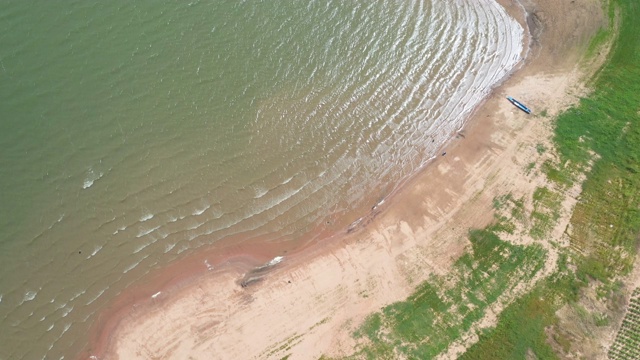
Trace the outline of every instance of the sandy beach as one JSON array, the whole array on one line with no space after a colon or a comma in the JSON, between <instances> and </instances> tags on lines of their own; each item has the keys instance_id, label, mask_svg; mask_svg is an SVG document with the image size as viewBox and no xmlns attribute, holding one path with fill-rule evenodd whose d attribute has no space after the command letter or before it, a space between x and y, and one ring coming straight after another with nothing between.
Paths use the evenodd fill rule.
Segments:
<instances>
[{"instance_id":1,"label":"sandy beach","mask_svg":"<svg viewBox=\"0 0 640 360\"><path fill-rule=\"evenodd\" d=\"M349 354L355 345L352 333L367 315L390 303L404 299L431 274L446 274L453 263L468 247L467 231L486 226L494 219L492 203L496 196L512 193L516 197L529 196L548 181L538 169L545 160L553 158L553 150L539 157L535 148L540 144L552 150L553 118L589 91L583 83L596 64L576 65L590 38L604 21L600 2L593 0L578 1L564 0L499 0L500 4L528 31L521 66L497 87L471 117L464 128L443 147L442 153L394 194L372 208L370 213L355 224L335 234L318 234L302 248L286 252L274 245L265 244L258 248L253 244L212 250L178 262L158 272L142 284L122 294L101 314L91 333L92 340L79 358L107 359L280 359L290 354L289 359L316 359L323 355L334 356ZM549 252L546 268L538 276L501 299L477 326L486 327L494 323L503 306L527 291L535 282L553 270L555 250L548 244L542 244ZM574 196L564 201L561 216L552 233L555 241L561 241L576 200ZM478 339L470 333L441 354L441 358L454 358ZM506 96L516 97L533 110L533 115L526 115L507 101ZM534 242L526 236L507 240L519 243ZM580 194L579 184L570 192Z\"/></svg>"}]
</instances>

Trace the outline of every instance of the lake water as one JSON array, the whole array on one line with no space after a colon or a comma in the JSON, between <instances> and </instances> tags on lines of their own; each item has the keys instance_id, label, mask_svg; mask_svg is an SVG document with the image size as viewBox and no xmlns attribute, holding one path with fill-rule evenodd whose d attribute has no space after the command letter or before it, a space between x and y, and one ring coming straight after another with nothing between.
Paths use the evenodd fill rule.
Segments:
<instances>
[{"instance_id":1,"label":"lake water","mask_svg":"<svg viewBox=\"0 0 640 360\"><path fill-rule=\"evenodd\" d=\"M152 270L229 238L293 243L309 236L311 230L344 227L394 190L399 184L429 161L437 149L461 127L468 114L519 61L524 30L492 0L377 1L196 1L190 2L124 1L3 1L0 18L0 359L70 358L87 343L87 331L100 308L121 291Z\"/></svg>"}]
</instances>

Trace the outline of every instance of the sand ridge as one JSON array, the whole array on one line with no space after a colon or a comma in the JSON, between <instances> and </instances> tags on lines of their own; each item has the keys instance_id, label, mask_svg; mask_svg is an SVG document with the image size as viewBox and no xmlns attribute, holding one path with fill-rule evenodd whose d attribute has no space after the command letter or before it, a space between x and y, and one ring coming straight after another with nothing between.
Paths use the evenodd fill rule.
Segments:
<instances>
[{"instance_id":1,"label":"sand ridge","mask_svg":"<svg viewBox=\"0 0 640 360\"><path fill-rule=\"evenodd\" d=\"M598 27L585 20L601 17L601 9L596 1L575 2L546 0L517 2L501 0L501 4L525 26L535 24L530 41L531 50L521 69L493 92L468 123L445 147L446 155L437 158L398 192L377 207L351 231L316 241L303 251L288 257L260 274L260 280L241 287L247 268L239 267L207 272L178 290L156 292L124 313L108 334L98 337L100 342L92 345L86 356L101 359L165 358L187 359L279 359L288 354L294 359L318 358L321 354L338 355L349 353L355 344L350 334L367 315L387 304L406 298L418 284L432 274L444 274L469 245L466 235L470 229L483 227L493 220L492 204L493 197L511 192L522 195L530 194L545 181L543 177L527 171L526 166L539 143L549 146L552 133L551 117L575 102L586 90L581 85L585 74L573 65L571 58ZM508 94L520 99L536 112L547 111L549 117L527 116L503 99ZM452 358L475 340L469 337L451 347L442 358ZM560 237L573 206L569 200L554 236ZM573 13L578 20L567 25L557 13ZM493 322L501 309L495 308L493 315L483 319L485 327Z\"/></svg>"}]
</instances>

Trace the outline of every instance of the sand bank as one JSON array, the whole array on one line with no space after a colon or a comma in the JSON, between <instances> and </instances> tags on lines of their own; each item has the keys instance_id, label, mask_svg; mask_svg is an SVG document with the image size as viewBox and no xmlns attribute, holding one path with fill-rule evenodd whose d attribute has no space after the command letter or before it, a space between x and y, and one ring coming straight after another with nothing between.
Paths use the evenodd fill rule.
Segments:
<instances>
[{"instance_id":1,"label":"sand bank","mask_svg":"<svg viewBox=\"0 0 640 360\"><path fill-rule=\"evenodd\" d=\"M279 359L288 354L294 359L318 358L321 354L338 355L350 352L354 344L351 334L365 316L387 304L406 298L418 284L432 274L444 274L468 246L466 235L470 228L483 227L493 220L491 204L495 196L510 193L517 197L530 194L546 181L542 175L526 170L540 143L551 148L552 116L576 101L578 95L586 91L580 86L585 72L574 66L583 46L598 27L603 12L598 1L543 0L515 2L510 0L499 1L530 33L522 66L490 95L475 112L465 128L446 145L446 156L440 156L411 180L397 193L371 209L371 213L353 226L336 234L323 234L303 248L286 253L268 245L251 251L252 256L241 256L249 250L237 247L213 255L209 253L174 264L143 285L119 297L99 318L92 333L92 342L80 357L106 359L161 358L192 359ZM534 115L527 116L504 99L506 95L515 96L533 109ZM468 344L460 342L442 357L453 357ZM571 207L569 202L560 223L568 221ZM285 256L277 265L268 263L280 254ZM548 116L539 116L543 109Z\"/></svg>"}]
</instances>

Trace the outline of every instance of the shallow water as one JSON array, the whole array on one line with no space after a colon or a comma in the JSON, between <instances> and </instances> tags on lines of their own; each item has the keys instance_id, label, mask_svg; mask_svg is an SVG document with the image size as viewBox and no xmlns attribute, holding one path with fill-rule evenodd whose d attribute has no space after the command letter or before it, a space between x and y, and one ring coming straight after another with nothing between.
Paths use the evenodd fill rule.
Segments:
<instances>
[{"instance_id":1,"label":"shallow water","mask_svg":"<svg viewBox=\"0 0 640 360\"><path fill-rule=\"evenodd\" d=\"M0 359L69 358L87 342L86 331L102 305L148 272L228 237L296 242L318 227L343 227L385 196L432 157L436 149L459 128L470 111L519 60L524 30L493 1L460 0L456 1L358 2L326 1L292 2L200 1L172 3L113 1L32 2L4 1L0 21L0 253Z\"/></svg>"}]
</instances>

